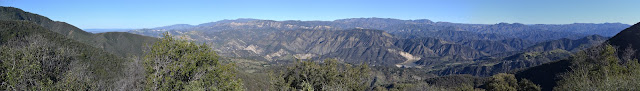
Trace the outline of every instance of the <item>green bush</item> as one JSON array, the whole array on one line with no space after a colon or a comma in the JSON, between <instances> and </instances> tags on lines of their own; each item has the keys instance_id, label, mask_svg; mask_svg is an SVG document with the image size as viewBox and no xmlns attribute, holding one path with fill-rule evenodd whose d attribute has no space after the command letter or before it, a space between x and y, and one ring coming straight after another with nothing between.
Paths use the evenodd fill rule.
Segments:
<instances>
[{"instance_id":1,"label":"green bush","mask_svg":"<svg viewBox=\"0 0 640 91\"><path fill-rule=\"evenodd\" d=\"M571 71L561 75L562 80L558 81L558 86L555 87L554 90L575 90L592 91L601 90L605 91L610 90L621 90L625 91L634 90L638 90L640 86L640 66L637 59L630 59L633 57L620 57L624 59L619 59L617 50L614 46L608 45L603 45L584 51L577 53L571 60ZM625 49L623 56L630 56L635 54L635 50L629 49Z\"/></svg>"},{"instance_id":2,"label":"green bush","mask_svg":"<svg viewBox=\"0 0 640 91\"><path fill-rule=\"evenodd\" d=\"M273 89L276 90L311 90L328 91L326 90L335 91L343 91L347 90L354 91L362 91L366 90L369 86L370 78L370 69L366 64L362 64L358 66L354 66L347 64L340 64L335 60L331 59L327 59L322 63L307 61L299 61L286 68L286 70L282 71L272 79Z\"/></svg>"},{"instance_id":3,"label":"green bush","mask_svg":"<svg viewBox=\"0 0 640 91\"><path fill-rule=\"evenodd\" d=\"M234 65L232 64L221 64L218 60L217 54L210 48L204 44L199 45L193 42L175 39L171 36L165 33L163 38L152 45L149 53L145 56L144 65L146 72L146 83L145 90L160 90L164 91L171 90L222 90L226 91L233 90L244 90L243 86L240 79L236 79Z\"/></svg>"},{"instance_id":4,"label":"green bush","mask_svg":"<svg viewBox=\"0 0 640 91\"><path fill-rule=\"evenodd\" d=\"M540 91L541 89L539 85L537 85L526 79L522 79L519 81L517 80L513 74L512 74L498 73L500 74L493 75L490 79L489 83L487 84L486 85L487 90L492 91Z\"/></svg>"}]
</instances>

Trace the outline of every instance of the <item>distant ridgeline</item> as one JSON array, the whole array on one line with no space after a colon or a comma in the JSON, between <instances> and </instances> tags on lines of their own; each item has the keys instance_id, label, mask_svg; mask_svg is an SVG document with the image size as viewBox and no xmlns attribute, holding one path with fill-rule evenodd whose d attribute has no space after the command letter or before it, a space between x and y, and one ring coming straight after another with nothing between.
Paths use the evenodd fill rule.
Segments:
<instances>
[{"instance_id":1,"label":"distant ridgeline","mask_svg":"<svg viewBox=\"0 0 640 91\"><path fill-rule=\"evenodd\" d=\"M595 44L601 43L630 25L615 23L594 24L586 23L564 24L560 25L552 24L542 24L528 25L516 23L512 24L504 23L491 25L485 24L466 24L442 22L434 22L425 19L417 20L403 20L383 18L353 18L330 21L281 21L249 19L225 20L197 25L182 24L146 29L131 30L130 33L159 37L161 33L168 32L173 35L179 36L185 39L209 44L223 56L245 58L273 62L300 59L318 59L333 58L350 63L370 63L371 65L424 68L440 75L455 74L469 74L486 76L515 69L530 67L560 59L567 58L571 53L590 47Z\"/></svg>"},{"instance_id":2,"label":"distant ridgeline","mask_svg":"<svg viewBox=\"0 0 640 91\"><path fill-rule=\"evenodd\" d=\"M0 90L222 90L382 90L571 90L638 90L640 86L634 84L640 81L640 65L636 59L640 57L638 50L640 46L640 24L630 25L615 23L594 24L582 23L554 25L544 24L527 25L518 23L480 24L466 24L442 22L434 22L425 19L417 20L406 20L375 18L358 18L329 21L280 21L249 19L225 20L197 25L181 24L156 28L131 30L126 32L89 33L67 23L51 20L43 16L27 12L11 7L0 7L0 74Z\"/></svg>"}]
</instances>

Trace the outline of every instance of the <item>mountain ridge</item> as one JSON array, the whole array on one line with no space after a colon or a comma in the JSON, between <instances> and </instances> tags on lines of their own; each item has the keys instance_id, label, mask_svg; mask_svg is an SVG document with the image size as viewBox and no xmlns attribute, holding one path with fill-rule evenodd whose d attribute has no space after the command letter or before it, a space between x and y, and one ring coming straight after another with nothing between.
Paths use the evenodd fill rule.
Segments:
<instances>
[{"instance_id":1,"label":"mountain ridge","mask_svg":"<svg viewBox=\"0 0 640 91\"><path fill-rule=\"evenodd\" d=\"M579 69L574 67L584 65L589 65L606 66L606 64L599 64L596 62L604 61L606 60L595 60L596 63L578 63L585 60L590 58L579 58L573 57L569 59L559 60L541 65L511 72L515 74L516 78L522 78L531 79L532 82L536 84L541 84L542 90L549 91L553 90L558 85L559 85L558 81L564 80L562 76L568 74L574 70ZM617 55L607 55L618 57L615 61L621 61L617 59L629 60L624 55L628 48L634 50L637 56L630 55L632 60L633 58L637 59L638 47L630 47L628 46L640 43L636 40L640 38L636 35L640 34L640 22L623 30L611 38L600 44L596 46L585 49L586 55L605 56L599 53L605 53L600 51L602 46L611 45L617 50ZM589 53L591 52L598 52L596 53ZM585 53L581 54L585 56Z\"/></svg>"},{"instance_id":2,"label":"mountain ridge","mask_svg":"<svg viewBox=\"0 0 640 91\"><path fill-rule=\"evenodd\" d=\"M640 39L640 23L637 23L630 27L623 30L615 36L606 41L608 42L607 43L618 47L618 50L623 50L627 48L630 48L637 51L634 53L636 54L635 57L636 58L640 59L640 51L640 42L636 40L639 39ZM620 51L619 55L621 55L624 53L620 53L623 51Z\"/></svg>"},{"instance_id":3,"label":"mountain ridge","mask_svg":"<svg viewBox=\"0 0 640 91\"><path fill-rule=\"evenodd\" d=\"M143 52L142 49L144 49L142 45L145 44L150 44L156 40L156 38L138 35L134 35L129 33L123 32L112 32L92 34L67 23L64 22L54 21L44 16L39 15L24 11L20 9L12 7L0 7L0 16L1 14L0 20L20 20L34 22L46 28L51 31L64 35L67 37L78 41L94 47L101 48L109 52L123 57L133 55L138 56L142 56ZM128 35L128 37L120 37L108 36L111 35ZM119 38L117 39L107 39L109 38ZM114 46L118 44L120 46Z\"/></svg>"},{"instance_id":4,"label":"mountain ridge","mask_svg":"<svg viewBox=\"0 0 640 91\"><path fill-rule=\"evenodd\" d=\"M529 41L540 42L564 38L577 39L585 36L597 34L603 36L614 36L611 34L616 33L630 25L618 23L584 23L562 24L523 24L517 23L479 24L452 23L440 22L435 23L427 19L409 20L404 20L388 18L349 18L347 19L339 19L331 21L301 21L293 20L281 21L254 19L220 20L220 21L200 24L191 29L175 30L178 31L216 31L242 29L266 29L289 30L303 29L326 30L345 30L357 28L368 29L384 30L392 34L419 34L425 32L429 32L446 30L451 31L466 31L474 33L478 35L487 34L496 34L502 36L513 38L521 38ZM147 33L152 31L163 30L161 29L139 29L128 31L131 33L146 35L160 33ZM459 40L459 38L455 38L452 40ZM169 29L165 29L165 31L158 31L160 32L164 32Z\"/></svg>"},{"instance_id":5,"label":"mountain ridge","mask_svg":"<svg viewBox=\"0 0 640 91\"><path fill-rule=\"evenodd\" d=\"M123 74L124 67L128 60L100 49L69 38L66 36L50 30L34 22L14 20L0 20L0 45L1 49L0 56L0 63L5 67L12 67L21 71L35 67L42 70L31 71L25 74L9 74L22 76L29 75L41 75L43 78L30 78L27 76L26 80L20 80L27 84L35 85L42 88L45 86L52 87L46 89L52 89L55 87L47 85L47 82L37 82L44 80L56 86L61 85L66 85L83 86L87 88L100 89L106 89L120 87L127 87L122 83L118 84L115 82L123 82L125 74ZM79 87L60 87L56 89L84 89ZM18 63L37 63L29 65L15 65L16 61ZM26 88L14 87L13 89L28 89ZM14 64L9 64L10 61ZM4 73L2 76L5 77ZM4 81L2 81L5 86Z\"/></svg>"}]
</instances>

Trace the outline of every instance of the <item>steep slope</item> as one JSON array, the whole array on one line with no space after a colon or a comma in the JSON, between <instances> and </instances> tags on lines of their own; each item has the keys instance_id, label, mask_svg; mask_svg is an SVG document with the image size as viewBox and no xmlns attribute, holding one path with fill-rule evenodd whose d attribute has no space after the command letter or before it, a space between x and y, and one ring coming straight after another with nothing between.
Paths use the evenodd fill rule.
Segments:
<instances>
[{"instance_id":1,"label":"steep slope","mask_svg":"<svg viewBox=\"0 0 640 91\"><path fill-rule=\"evenodd\" d=\"M11 66L11 68L2 68L4 71L1 76L7 77L1 77L3 85L2 87L14 85L12 89L23 90L31 89L35 91L35 87L42 88L56 89L60 90L67 89L112 89L125 83L115 84L124 77L123 67L126 60L97 48L84 44L75 40L69 39L63 35L50 31L36 23L25 21L12 21L0 20L0 49L0 63L7 67ZM21 75L18 71L26 71L30 69L37 69ZM20 65L26 63L35 63L30 65ZM37 76L31 77L34 75L41 75ZM33 88L28 86L36 86ZM11 74L5 73L10 72Z\"/></svg>"},{"instance_id":2,"label":"steep slope","mask_svg":"<svg viewBox=\"0 0 640 91\"><path fill-rule=\"evenodd\" d=\"M497 34L482 34L469 31L455 31L457 30L452 27L443 29L435 30L428 30L412 31L408 30L401 32L399 32L393 33L399 37L405 38L424 37L428 37L437 38L449 41L453 41L456 42L466 40L499 40L512 39L512 37L509 37Z\"/></svg>"},{"instance_id":3,"label":"steep slope","mask_svg":"<svg viewBox=\"0 0 640 91\"><path fill-rule=\"evenodd\" d=\"M532 67L546 63L569 58L573 53L595 46L604 42L607 38L597 35L589 36L575 40L566 39L562 39L539 43L535 45L511 55L500 58L490 59L479 59L485 61L478 61L478 62L466 65L459 65L455 67L451 67L446 69L434 71L434 73L441 75L456 74L470 74L478 76L490 76L497 73L506 72L513 70L525 68ZM492 57L500 57L494 55Z\"/></svg>"},{"instance_id":4,"label":"steep slope","mask_svg":"<svg viewBox=\"0 0 640 91\"><path fill-rule=\"evenodd\" d=\"M85 32L77 28L76 27L64 22L61 22L53 21L46 17L40 15L27 12L17 8L11 7L0 7L0 20L21 20L34 22L39 25L40 25L49 30L63 35L68 37L72 39L76 39L81 42L89 44L95 44L95 42L91 41L92 34L87 32Z\"/></svg>"},{"instance_id":5,"label":"steep slope","mask_svg":"<svg viewBox=\"0 0 640 91\"><path fill-rule=\"evenodd\" d=\"M549 51L557 49L568 50L566 51L576 52L602 43L609 38L597 35L592 35L586 37L575 40L568 39L564 38L562 39L556 40L540 43L537 44L524 50L526 52L534 52Z\"/></svg>"},{"instance_id":6,"label":"steep slope","mask_svg":"<svg viewBox=\"0 0 640 91\"><path fill-rule=\"evenodd\" d=\"M312 59L335 58L352 63L370 63L374 65L385 65L389 66L400 63L412 64L418 60L433 62L433 63L422 65L435 65L441 63L435 61L452 60L456 58L466 61L489 55L486 53L464 45L432 38L420 38L406 39L398 38L393 35L380 30L360 29L338 30L306 30L308 29L292 30L260 29L252 29L248 30L226 30L217 32L213 31L169 32L182 37L183 39L192 40L209 44L223 56L234 57L239 57L270 61L298 59Z\"/></svg>"},{"instance_id":7,"label":"steep slope","mask_svg":"<svg viewBox=\"0 0 640 91\"><path fill-rule=\"evenodd\" d=\"M376 51L370 51L362 53L356 53L362 56L350 56L340 55L342 59L361 59L359 60L346 60L355 63L371 59L382 60L374 57L382 57L383 54L375 55L371 53L385 52L389 49L398 50L393 44L395 40L392 35L383 32L379 30L354 30L342 31L320 30L301 30L289 31L267 30L232 30L219 32L208 33L207 37L212 40L201 42L206 42L213 45L215 49L220 50L222 55L241 57L259 56L267 60L277 60L283 57L292 57L302 59L307 59L315 57L337 57L326 55L331 53L331 55L358 51L362 52L371 49L380 49ZM393 55L398 55L398 53L393 53ZM369 58L368 56L373 56L373 58ZM397 59L390 56L391 59Z\"/></svg>"},{"instance_id":8,"label":"steep slope","mask_svg":"<svg viewBox=\"0 0 640 91\"><path fill-rule=\"evenodd\" d=\"M517 78L523 78L530 79L533 83L541 85L542 89L546 91L550 91L558 85L558 81L563 80L561 76L568 74L573 70L578 69L582 69L592 67L606 66L605 64L601 64L605 60L595 59L592 58L600 58L596 56L607 56L600 53L606 53L602 51L601 47L592 47L592 48L585 49L589 51L585 51L587 56L586 58L571 58L567 60L562 60L554 62L548 63L538 66L529 68L514 72ZM621 51L630 47L629 45L639 44L638 39L638 34L640 34L640 24L636 24L623 30L615 36L605 42L610 44L614 46L618 46L618 57L623 57L622 55L626 51ZM630 48L637 50L638 47L631 46ZM584 77L587 78L593 78L600 79L595 77ZM588 72L586 73L580 73L583 74L593 74ZM591 70L594 72L599 72L596 70ZM618 58L614 60L619 61ZM639 53L636 50L635 53ZM584 62L588 60L590 62ZM583 56L586 54L582 54Z\"/></svg>"},{"instance_id":9,"label":"steep slope","mask_svg":"<svg viewBox=\"0 0 640 91\"><path fill-rule=\"evenodd\" d=\"M479 50L485 52L489 54L494 54L520 50L523 49L518 47L520 46L528 46L526 45L518 45L517 42L512 42L504 43L500 41L481 40L463 40L465 41L461 41L461 44L465 46L471 47L471 48ZM512 46L513 45L515 46Z\"/></svg>"},{"instance_id":10,"label":"steep slope","mask_svg":"<svg viewBox=\"0 0 640 91\"><path fill-rule=\"evenodd\" d=\"M638 50L640 49L640 23L638 23L622 31L615 36L606 41L608 42L606 43L612 44L610 45L618 46L618 50L622 50L632 47L630 48L636 50L636 55L635 58L639 58L640 60L640 51L637 51ZM623 53L619 53L620 55Z\"/></svg>"},{"instance_id":11,"label":"steep slope","mask_svg":"<svg viewBox=\"0 0 640 91\"><path fill-rule=\"evenodd\" d=\"M484 56L487 56L487 54L469 47L458 44L452 43L447 41L443 41L438 39L430 38L412 38L414 39L409 39L401 40L395 43L395 45L401 48L409 53L417 55L422 55L422 57L431 57L446 56L450 56L457 55L467 59L471 59Z\"/></svg>"},{"instance_id":12,"label":"steep slope","mask_svg":"<svg viewBox=\"0 0 640 91\"><path fill-rule=\"evenodd\" d=\"M133 34L129 33L117 32L104 32L106 33L101 33L95 34L92 36L92 40L96 42L98 44L92 45L95 47L100 48L114 54L125 57L134 56L141 56L144 52L144 48L145 44L151 44L157 40L157 38L150 37Z\"/></svg>"},{"instance_id":13,"label":"steep slope","mask_svg":"<svg viewBox=\"0 0 640 91\"><path fill-rule=\"evenodd\" d=\"M539 84L543 91L552 91L553 87L555 87L560 79L558 76L571 70L570 69L569 65L570 67L572 65L570 60L561 60L557 61L543 64L538 66L532 67L512 73L515 73L516 78L521 79L521 78L530 79L533 83L538 84Z\"/></svg>"},{"instance_id":14,"label":"steep slope","mask_svg":"<svg viewBox=\"0 0 640 91\"><path fill-rule=\"evenodd\" d=\"M468 64L464 65L458 65L453 67L449 67L441 70L436 70L431 73L442 75L461 74L470 74L476 76L490 76L498 73L502 73L520 69L537 66L545 63L552 62L558 60L565 59L571 56L572 53L567 51L561 50L552 50L554 51L538 52L533 52L521 53L506 57L507 58L494 59L479 61L475 63Z\"/></svg>"},{"instance_id":15,"label":"steep slope","mask_svg":"<svg viewBox=\"0 0 640 91\"><path fill-rule=\"evenodd\" d=\"M20 20L33 22L49 30L63 35L68 38L73 39L85 44L90 45L94 47L100 48L114 54L121 56L127 56L131 55L140 56L142 55L142 49L145 49L141 45L145 44L149 44L156 40L155 38L121 32L115 32L96 34L89 33L82 30L74 26L64 22L60 22L51 20L46 17L28 12L26 12L20 9L11 7L0 7L0 20Z\"/></svg>"}]
</instances>

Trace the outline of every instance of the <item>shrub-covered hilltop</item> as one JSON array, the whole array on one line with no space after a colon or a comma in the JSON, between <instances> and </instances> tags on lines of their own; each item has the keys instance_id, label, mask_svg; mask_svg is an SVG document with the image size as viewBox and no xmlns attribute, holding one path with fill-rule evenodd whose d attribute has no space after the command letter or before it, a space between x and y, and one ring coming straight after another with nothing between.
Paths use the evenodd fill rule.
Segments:
<instances>
[{"instance_id":1,"label":"shrub-covered hilltop","mask_svg":"<svg viewBox=\"0 0 640 91\"><path fill-rule=\"evenodd\" d=\"M64 22L54 21L42 16L10 7L0 7L0 91L17 91L101 90L168 91L182 90L191 91L381 91L500 91L601 90L640 90L640 65L638 61L640 44L640 24L633 25L610 39L596 34L575 40L571 39L551 40L537 43L502 37L492 40L476 40L459 37L462 31L431 31L417 34L429 34L433 37L418 37L397 31L397 33L387 33L388 30L356 29L344 30L321 30L328 27L317 27L300 30L281 30L265 27L250 27L246 30L242 27L233 27L227 31L226 23L235 21L223 21L211 28L226 30L215 32L206 32L207 36L198 36L199 32L179 32L184 34L178 34L174 31L154 33L157 38L122 32L115 32L91 34ZM350 23L345 21L377 22L382 25L394 24L380 29L400 29L405 22L414 22L427 25L416 26L435 30L444 29L458 29L451 27L426 26L434 22L426 21L376 21L389 19L355 19L330 22L309 23L309 25L326 24L331 27ZM501 25L482 25L478 31L483 30L500 29L507 26L528 28L549 27L545 25L534 26L501 24ZM278 22L276 21L256 21L249 19L243 22ZM463 26L460 29L473 28L463 24L447 24ZM476 35L471 32L464 32L462 36ZM293 21L284 21L284 23L307 24ZM201 41L210 37L214 42ZM451 35L434 35L430 33L439 33ZM360 26L357 24L343 27ZM441 39L448 36L452 39Z\"/></svg>"},{"instance_id":2,"label":"shrub-covered hilltop","mask_svg":"<svg viewBox=\"0 0 640 91\"><path fill-rule=\"evenodd\" d=\"M63 90L72 89L76 90L91 89L115 89L120 84L113 84L125 80L125 74L121 73L127 60L104 51L70 39L65 38L65 36L49 31L42 27L31 22L23 21L0 21L0 54L0 83L0 90Z\"/></svg>"}]
</instances>

